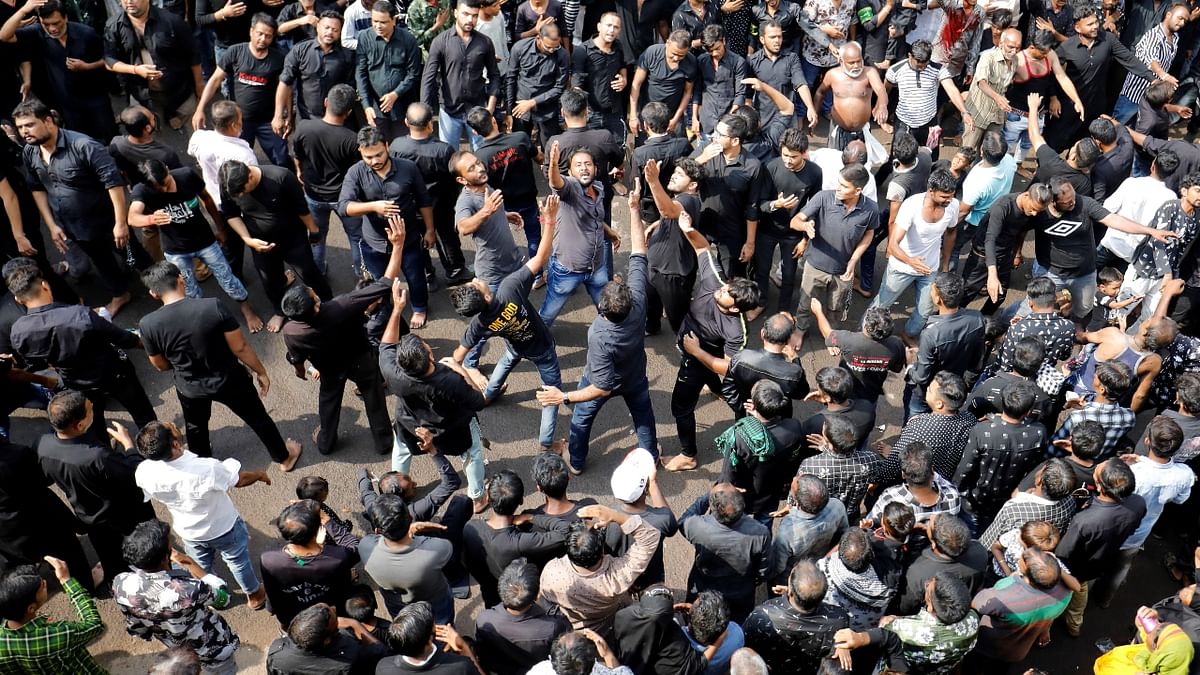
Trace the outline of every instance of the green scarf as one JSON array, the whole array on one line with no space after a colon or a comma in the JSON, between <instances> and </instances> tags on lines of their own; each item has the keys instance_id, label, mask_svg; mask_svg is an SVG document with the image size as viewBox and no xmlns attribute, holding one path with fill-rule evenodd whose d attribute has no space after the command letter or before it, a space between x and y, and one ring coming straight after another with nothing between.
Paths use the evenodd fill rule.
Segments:
<instances>
[{"instance_id":1,"label":"green scarf","mask_svg":"<svg viewBox=\"0 0 1200 675\"><path fill-rule=\"evenodd\" d=\"M764 424L752 416L747 416L737 421L715 440L718 451L728 458L732 466L737 466L739 462L739 456L734 452L737 442L737 437L740 432L752 456L761 461L774 453L774 441Z\"/></svg>"}]
</instances>

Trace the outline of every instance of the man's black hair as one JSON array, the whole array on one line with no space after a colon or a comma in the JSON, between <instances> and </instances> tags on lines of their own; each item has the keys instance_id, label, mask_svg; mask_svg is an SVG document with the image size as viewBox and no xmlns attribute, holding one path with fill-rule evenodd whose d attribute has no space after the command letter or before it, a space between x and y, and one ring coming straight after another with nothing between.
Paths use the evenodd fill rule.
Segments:
<instances>
[{"instance_id":1,"label":"man's black hair","mask_svg":"<svg viewBox=\"0 0 1200 675\"><path fill-rule=\"evenodd\" d=\"M525 489L520 476L511 470L505 469L495 474L487 481L486 490L490 506L497 515L504 516L514 516L521 505L524 497Z\"/></svg>"},{"instance_id":2,"label":"man's black hair","mask_svg":"<svg viewBox=\"0 0 1200 675\"><path fill-rule=\"evenodd\" d=\"M301 282L295 282L285 292L280 304L281 313L290 320L302 320L312 317L316 304L309 292L309 288Z\"/></svg>"},{"instance_id":3,"label":"man's black hair","mask_svg":"<svg viewBox=\"0 0 1200 675\"><path fill-rule=\"evenodd\" d=\"M256 12L251 16L250 23L251 28L258 25L263 25L269 27L272 31L273 35L278 33L278 24L276 20L271 14L264 12Z\"/></svg>"},{"instance_id":4,"label":"man's black hair","mask_svg":"<svg viewBox=\"0 0 1200 675\"><path fill-rule=\"evenodd\" d=\"M1112 498L1122 500L1134 492L1136 485L1136 478L1130 467L1125 462L1118 458L1113 458L1106 461L1101 465L1097 483L1099 489Z\"/></svg>"},{"instance_id":5,"label":"man's black hair","mask_svg":"<svg viewBox=\"0 0 1200 675\"><path fill-rule=\"evenodd\" d=\"M422 655L428 647L434 635L434 618L432 608L427 601L417 601L404 606L394 617L387 633L388 644L395 653L412 658Z\"/></svg>"},{"instance_id":6,"label":"man's black hair","mask_svg":"<svg viewBox=\"0 0 1200 675\"><path fill-rule=\"evenodd\" d=\"M759 306L761 301L761 295L760 290L755 282L741 277L736 277L726 282L726 290L733 299L735 307L741 312L747 312Z\"/></svg>"},{"instance_id":7,"label":"man's black hair","mask_svg":"<svg viewBox=\"0 0 1200 675\"><path fill-rule=\"evenodd\" d=\"M902 540L906 539L912 532L916 523L915 513L913 507L904 501L891 501L884 507L881 520L893 534Z\"/></svg>"},{"instance_id":8,"label":"man's black hair","mask_svg":"<svg viewBox=\"0 0 1200 675\"><path fill-rule=\"evenodd\" d=\"M655 101L647 104L643 108L640 114L643 123L649 132L656 134L665 134L668 129L671 116L671 112L664 103Z\"/></svg>"},{"instance_id":9,"label":"man's black hair","mask_svg":"<svg viewBox=\"0 0 1200 675\"><path fill-rule=\"evenodd\" d=\"M466 122L468 127L472 129L475 133L483 137L490 135L494 129L494 117L485 107L479 106L475 106L469 110L466 116Z\"/></svg>"},{"instance_id":10,"label":"man's black hair","mask_svg":"<svg viewBox=\"0 0 1200 675\"><path fill-rule=\"evenodd\" d=\"M933 377L939 386L939 398L946 406L949 412L954 413L961 409L966 400L968 391L964 379L959 375L950 371L940 371Z\"/></svg>"},{"instance_id":11,"label":"man's black hair","mask_svg":"<svg viewBox=\"0 0 1200 675\"><path fill-rule=\"evenodd\" d=\"M1148 426L1145 439L1148 451L1158 457L1163 458L1171 458L1176 454L1182 445L1184 438L1183 432L1179 424L1173 419L1163 416L1156 416Z\"/></svg>"},{"instance_id":12,"label":"man's black hair","mask_svg":"<svg viewBox=\"0 0 1200 675\"><path fill-rule=\"evenodd\" d=\"M68 389L55 394L47 405L48 418L51 426L55 431L64 432L73 426L80 423L86 418L88 399L84 394L78 391Z\"/></svg>"},{"instance_id":13,"label":"man's black hair","mask_svg":"<svg viewBox=\"0 0 1200 675\"><path fill-rule=\"evenodd\" d=\"M730 138L741 141L747 138L747 125L745 120L741 117L731 114L725 114L719 118L718 123L726 126Z\"/></svg>"},{"instance_id":14,"label":"man's black hair","mask_svg":"<svg viewBox=\"0 0 1200 675\"><path fill-rule=\"evenodd\" d=\"M828 580L813 560L800 560L793 567L789 575L788 583L791 599L802 613L811 613L822 605L828 586Z\"/></svg>"},{"instance_id":15,"label":"man's black hair","mask_svg":"<svg viewBox=\"0 0 1200 675\"><path fill-rule=\"evenodd\" d=\"M132 567L149 572L157 572L163 570L171 552L170 527L162 521L153 519L139 523L122 541L122 555L126 563Z\"/></svg>"},{"instance_id":16,"label":"man's black hair","mask_svg":"<svg viewBox=\"0 0 1200 675\"><path fill-rule=\"evenodd\" d=\"M957 180L949 170L938 169L932 172L927 182L927 190L931 192L937 192L954 194L957 190L958 186Z\"/></svg>"},{"instance_id":17,"label":"man's black hair","mask_svg":"<svg viewBox=\"0 0 1200 675\"><path fill-rule=\"evenodd\" d=\"M1012 363L1013 370L1022 377L1031 378L1036 376L1045 360L1046 349L1042 340L1035 336L1030 335L1021 338L1015 343L1013 352Z\"/></svg>"},{"instance_id":18,"label":"man's black hair","mask_svg":"<svg viewBox=\"0 0 1200 675\"><path fill-rule=\"evenodd\" d=\"M7 570L0 578L0 618L12 621L19 621L25 618L26 613L30 605L35 603L43 581L35 565L20 565Z\"/></svg>"},{"instance_id":19,"label":"man's black hair","mask_svg":"<svg viewBox=\"0 0 1200 675\"><path fill-rule=\"evenodd\" d=\"M1004 386L1001 392L1001 408L1004 414L1013 419L1022 420L1027 416L1032 409L1036 399L1034 385L1028 382L1013 382Z\"/></svg>"},{"instance_id":20,"label":"man's black hair","mask_svg":"<svg viewBox=\"0 0 1200 675\"><path fill-rule=\"evenodd\" d=\"M1082 460L1094 460L1100 455L1104 447L1107 435L1105 428L1100 422L1093 420L1086 420L1073 425L1070 436L1072 450L1071 454Z\"/></svg>"},{"instance_id":21,"label":"man's black hair","mask_svg":"<svg viewBox=\"0 0 1200 675\"><path fill-rule=\"evenodd\" d=\"M826 482L817 476L809 474L802 474L796 478L796 488L793 495L798 507L802 512L812 515L818 514L828 505L830 498Z\"/></svg>"},{"instance_id":22,"label":"man's black hair","mask_svg":"<svg viewBox=\"0 0 1200 675\"><path fill-rule=\"evenodd\" d=\"M599 657L596 646L590 639L580 632L572 631L560 635L551 646L549 659L553 668L554 675L590 675Z\"/></svg>"},{"instance_id":23,"label":"man's black hair","mask_svg":"<svg viewBox=\"0 0 1200 675\"><path fill-rule=\"evenodd\" d=\"M551 452L543 452L535 458L533 468L533 478L538 490L548 497L555 499L565 499L570 478L566 463L560 456Z\"/></svg>"},{"instance_id":24,"label":"man's black hair","mask_svg":"<svg viewBox=\"0 0 1200 675\"><path fill-rule=\"evenodd\" d=\"M1085 137L1076 143L1075 150L1075 158L1076 168L1083 169L1089 168L1097 162L1101 157L1103 153L1098 144L1091 137Z\"/></svg>"},{"instance_id":25,"label":"man's black hair","mask_svg":"<svg viewBox=\"0 0 1200 675\"><path fill-rule=\"evenodd\" d=\"M315 540L321 527L320 510L319 503L311 499L303 499L291 503L284 507L280 514L275 520L275 524L282 538L294 545L307 545Z\"/></svg>"},{"instance_id":26,"label":"man's black hair","mask_svg":"<svg viewBox=\"0 0 1200 675\"><path fill-rule=\"evenodd\" d=\"M839 176L855 187L860 189L865 187L869 181L870 175L865 166L855 163L844 165L839 172Z\"/></svg>"},{"instance_id":27,"label":"man's black hair","mask_svg":"<svg viewBox=\"0 0 1200 675\"><path fill-rule=\"evenodd\" d=\"M989 165L996 166L1003 160L1007 153L1008 148L1001 133L995 130L992 130L985 133L981 143L981 153L984 159Z\"/></svg>"},{"instance_id":28,"label":"man's black hair","mask_svg":"<svg viewBox=\"0 0 1200 675\"><path fill-rule=\"evenodd\" d=\"M159 188L164 186L171 170L165 163L158 159L154 158L150 158L143 161L138 164L138 171L141 176L143 182L153 187Z\"/></svg>"},{"instance_id":29,"label":"man's black hair","mask_svg":"<svg viewBox=\"0 0 1200 675\"><path fill-rule=\"evenodd\" d=\"M936 574L933 578L933 589L931 601L934 616L944 625L953 625L965 618L970 608L972 598L969 590L962 580L952 574L943 571ZM958 521L957 516L952 519Z\"/></svg>"},{"instance_id":30,"label":"man's black hair","mask_svg":"<svg viewBox=\"0 0 1200 675\"><path fill-rule=\"evenodd\" d=\"M430 356L425 344L419 337L410 333L401 337L397 345L396 356L397 365L404 372L411 377L419 378L425 375L431 364Z\"/></svg>"},{"instance_id":31,"label":"man's black hair","mask_svg":"<svg viewBox=\"0 0 1200 675\"><path fill-rule=\"evenodd\" d=\"M61 0L45 0L44 4L36 10L36 15L41 19L49 18L55 14L59 14L65 19L70 19L63 1Z\"/></svg>"},{"instance_id":32,"label":"man's black hair","mask_svg":"<svg viewBox=\"0 0 1200 675\"><path fill-rule=\"evenodd\" d=\"M182 277L180 270L175 264L167 260L163 260L153 264L141 274L141 280L143 284L150 292L159 297L176 289L178 280Z\"/></svg>"},{"instance_id":33,"label":"man's black hair","mask_svg":"<svg viewBox=\"0 0 1200 675\"><path fill-rule=\"evenodd\" d=\"M351 113L357 101L357 95L353 87L347 84L342 83L333 86L326 95L326 111L336 117L343 117Z\"/></svg>"},{"instance_id":34,"label":"man's black hair","mask_svg":"<svg viewBox=\"0 0 1200 675\"><path fill-rule=\"evenodd\" d=\"M400 541L409 535L412 517L407 505L401 496L385 494L379 496L366 511L367 518L376 529L387 539L393 541Z\"/></svg>"},{"instance_id":35,"label":"man's black hair","mask_svg":"<svg viewBox=\"0 0 1200 675\"><path fill-rule=\"evenodd\" d=\"M381 144L387 145L387 139L379 129L373 126L365 126L357 132L357 143L359 148L366 148Z\"/></svg>"},{"instance_id":36,"label":"man's black hair","mask_svg":"<svg viewBox=\"0 0 1200 675\"><path fill-rule=\"evenodd\" d=\"M295 492L298 500L309 499L322 502L328 497L329 491L329 484L327 480L319 476L305 476L298 481Z\"/></svg>"},{"instance_id":37,"label":"man's black hair","mask_svg":"<svg viewBox=\"0 0 1200 675\"><path fill-rule=\"evenodd\" d=\"M868 307L864 313L863 318L863 332L871 339L875 341L881 341L891 336L894 331L894 321L889 310L881 307Z\"/></svg>"},{"instance_id":38,"label":"man's black hair","mask_svg":"<svg viewBox=\"0 0 1200 675\"><path fill-rule=\"evenodd\" d=\"M580 117L587 114L588 108L587 94L580 89L572 87L565 90L560 97L560 103L564 117Z\"/></svg>"},{"instance_id":39,"label":"man's black hair","mask_svg":"<svg viewBox=\"0 0 1200 675\"><path fill-rule=\"evenodd\" d=\"M972 540L969 528L958 516L950 513L942 513L934 521L931 536L932 540L943 554L955 559L965 553Z\"/></svg>"},{"instance_id":40,"label":"man's black hair","mask_svg":"<svg viewBox=\"0 0 1200 675\"><path fill-rule=\"evenodd\" d=\"M851 527L843 534L838 544L837 553L843 565L852 573L861 574L869 568L874 558L874 554L870 542L868 533L861 528Z\"/></svg>"},{"instance_id":41,"label":"man's black hair","mask_svg":"<svg viewBox=\"0 0 1200 675\"><path fill-rule=\"evenodd\" d=\"M615 279L608 282L601 290L600 297L597 307L599 314L611 322L617 324L622 322L628 317L634 306L634 299L631 289L622 279Z\"/></svg>"},{"instance_id":42,"label":"man's black hair","mask_svg":"<svg viewBox=\"0 0 1200 675\"><path fill-rule=\"evenodd\" d=\"M227 160L220 167L218 173L218 180L223 193L235 198L244 194L250 179L250 168L245 164L236 160Z\"/></svg>"},{"instance_id":43,"label":"man's black hair","mask_svg":"<svg viewBox=\"0 0 1200 675\"><path fill-rule=\"evenodd\" d=\"M357 584L350 591L344 604L343 615L361 622L374 621L378 605L374 590L365 584Z\"/></svg>"},{"instance_id":44,"label":"man's black hair","mask_svg":"<svg viewBox=\"0 0 1200 675\"><path fill-rule=\"evenodd\" d=\"M1026 292L1027 298L1032 306L1042 309L1051 310L1055 309L1056 290L1056 286L1053 280L1045 276L1038 276L1031 280L1027 286Z\"/></svg>"},{"instance_id":45,"label":"man's black hair","mask_svg":"<svg viewBox=\"0 0 1200 675\"><path fill-rule=\"evenodd\" d=\"M1176 171L1180 164L1180 158L1176 152L1169 150L1161 150L1154 158L1152 165L1152 173L1162 180L1171 177ZM1181 184L1180 191L1184 189Z\"/></svg>"},{"instance_id":46,"label":"man's black hair","mask_svg":"<svg viewBox=\"0 0 1200 675\"><path fill-rule=\"evenodd\" d=\"M847 455L853 452L858 444L853 424L841 415L823 415L824 425L823 434L830 442L835 453L841 455Z\"/></svg>"},{"instance_id":47,"label":"man's black hair","mask_svg":"<svg viewBox=\"0 0 1200 675\"><path fill-rule=\"evenodd\" d=\"M1062 458L1054 458L1047 461L1043 467L1041 477L1042 489L1045 497L1053 502L1068 497L1077 486L1078 482L1076 474L1070 463Z\"/></svg>"},{"instance_id":48,"label":"man's black hair","mask_svg":"<svg viewBox=\"0 0 1200 675\"><path fill-rule=\"evenodd\" d=\"M118 119L126 134L136 137L142 136L153 123L153 113L140 104L135 104L123 110L120 114Z\"/></svg>"},{"instance_id":49,"label":"man's black hair","mask_svg":"<svg viewBox=\"0 0 1200 675\"><path fill-rule=\"evenodd\" d=\"M892 145L892 157L900 166L908 166L917 161L920 145L912 134L906 131L898 131L893 138Z\"/></svg>"},{"instance_id":50,"label":"man's black hair","mask_svg":"<svg viewBox=\"0 0 1200 675\"><path fill-rule=\"evenodd\" d=\"M1057 585L1061 577L1061 570L1059 562L1052 553L1035 548L1029 547L1022 552L1022 559L1026 566L1027 570L1026 576L1033 587L1045 590L1052 588Z\"/></svg>"},{"instance_id":51,"label":"man's black hair","mask_svg":"<svg viewBox=\"0 0 1200 675\"><path fill-rule=\"evenodd\" d=\"M20 117L34 117L39 120L53 119L53 114L51 108L45 103L39 99L34 97L30 97L16 106L12 112L12 119L15 120Z\"/></svg>"},{"instance_id":52,"label":"man's black hair","mask_svg":"<svg viewBox=\"0 0 1200 675\"><path fill-rule=\"evenodd\" d=\"M1098 143L1104 145L1108 145L1116 142L1118 137L1117 129L1111 121L1101 118L1096 118L1089 123L1088 130L1089 136Z\"/></svg>"},{"instance_id":53,"label":"man's black hair","mask_svg":"<svg viewBox=\"0 0 1200 675\"><path fill-rule=\"evenodd\" d=\"M171 456L174 450L175 437L171 428L164 423L156 420L145 425L138 433L135 442L139 454L146 460L166 460Z\"/></svg>"},{"instance_id":54,"label":"man's black hair","mask_svg":"<svg viewBox=\"0 0 1200 675\"><path fill-rule=\"evenodd\" d=\"M781 418L788 414L791 409L791 402L779 384L772 380L762 378L751 387L751 399L758 414L767 420L773 420Z\"/></svg>"},{"instance_id":55,"label":"man's black hair","mask_svg":"<svg viewBox=\"0 0 1200 675\"><path fill-rule=\"evenodd\" d=\"M1040 50L1046 52L1052 51L1058 44L1056 36L1052 31L1041 29L1036 29L1031 36L1031 45Z\"/></svg>"},{"instance_id":56,"label":"man's black hair","mask_svg":"<svg viewBox=\"0 0 1200 675\"><path fill-rule=\"evenodd\" d=\"M780 346L787 345L796 331L796 326L794 318L786 312L780 312L769 316L763 324L762 335L764 342Z\"/></svg>"},{"instance_id":57,"label":"man's black hair","mask_svg":"<svg viewBox=\"0 0 1200 675\"><path fill-rule=\"evenodd\" d=\"M792 152L803 154L809 150L809 138L806 132L797 128L789 128L784 130L780 137L779 144L781 148L785 148Z\"/></svg>"},{"instance_id":58,"label":"man's black hair","mask_svg":"<svg viewBox=\"0 0 1200 675\"><path fill-rule=\"evenodd\" d=\"M932 56L932 46L930 42L926 40L919 40L910 45L909 54L919 63L929 63Z\"/></svg>"},{"instance_id":59,"label":"man's black hair","mask_svg":"<svg viewBox=\"0 0 1200 675\"><path fill-rule=\"evenodd\" d=\"M741 492L730 485L717 486L710 490L709 503L709 511L718 523L725 526L731 526L741 519L745 510L745 501Z\"/></svg>"},{"instance_id":60,"label":"man's black hair","mask_svg":"<svg viewBox=\"0 0 1200 675\"><path fill-rule=\"evenodd\" d=\"M592 527L586 522L580 520L570 524L566 544L568 560L574 565L587 569L591 569L600 564L604 556L604 537L602 532Z\"/></svg>"},{"instance_id":61,"label":"man's black hair","mask_svg":"<svg viewBox=\"0 0 1200 675\"><path fill-rule=\"evenodd\" d=\"M1176 385L1178 401L1184 412L1193 416L1200 416L1200 373L1191 372L1181 374L1176 381Z\"/></svg>"},{"instance_id":62,"label":"man's black hair","mask_svg":"<svg viewBox=\"0 0 1200 675\"><path fill-rule=\"evenodd\" d=\"M532 606L536 601L540 591L540 572L539 568L522 557L514 560L505 568L499 577L497 586L498 592L502 605L507 609L514 611L522 612Z\"/></svg>"},{"instance_id":63,"label":"man's black hair","mask_svg":"<svg viewBox=\"0 0 1200 675\"><path fill-rule=\"evenodd\" d=\"M482 292L472 284L463 284L449 289L449 296L456 313L465 318L475 317L487 308L488 304Z\"/></svg>"},{"instance_id":64,"label":"man's black hair","mask_svg":"<svg viewBox=\"0 0 1200 675\"><path fill-rule=\"evenodd\" d=\"M832 402L839 404L847 403L851 398L853 394L854 381L852 375L846 370L838 366L827 366L819 370L816 375L816 381L818 389L829 397Z\"/></svg>"},{"instance_id":65,"label":"man's black hair","mask_svg":"<svg viewBox=\"0 0 1200 675\"><path fill-rule=\"evenodd\" d=\"M925 486L930 485L934 478L934 472L932 464L933 456L933 451L926 443L919 441L913 441L902 450L900 456L900 471L902 479L905 483L910 485Z\"/></svg>"},{"instance_id":66,"label":"man's black hair","mask_svg":"<svg viewBox=\"0 0 1200 675\"><path fill-rule=\"evenodd\" d=\"M322 603L302 609L290 622L287 632L293 643L303 651L311 653L316 652L330 640L336 634L336 629L330 629L332 607Z\"/></svg>"},{"instance_id":67,"label":"man's black hair","mask_svg":"<svg viewBox=\"0 0 1200 675\"><path fill-rule=\"evenodd\" d=\"M723 42L726 38L725 29L719 24L712 24L705 27L701 35L701 46L706 52L719 42Z\"/></svg>"},{"instance_id":68,"label":"man's black hair","mask_svg":"<svg viewBox=\"0 0 1200 675\"><path fill-rule=\"evenodd\" d=\"M934 279L933 284L943 305L949 309L957 309L961 307L964 299L965 291L965 282L962 276L953 272L938 272Z\"/></svg>"},{"instance_id":69,"label":"man's black hair","mask_svg":"<svg viewBox=\"0 0 1200 675\"><path fill-rule=\"evenodd\" d=\"M1095 375L1105 389L1107 397L1110 401L1118 401L1124 398L1129 392L1133 384L1133 370L1123 362L1112 361L1098 363L1095 368Z\"/></svg>"}]
</instances>

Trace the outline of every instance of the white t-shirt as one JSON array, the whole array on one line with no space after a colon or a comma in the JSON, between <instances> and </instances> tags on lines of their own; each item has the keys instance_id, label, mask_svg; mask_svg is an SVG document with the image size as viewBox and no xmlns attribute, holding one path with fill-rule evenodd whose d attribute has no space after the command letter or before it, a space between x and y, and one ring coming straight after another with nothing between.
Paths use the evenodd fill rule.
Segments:
<instances>
[{"instance_id":1,"label":"white t-shirt","mask_svg":"<svg viewBox=\"0 0 1200 675\"><path fill-rule=\"evenodd\" d=\"M900 241L900 247L907 255L921 260L932 270L936 271L940 265L941 246L944 233L955 226L958 221L959 209L957 200L953 200L944 210L942 218L934 223L925 222L921 214L926 193L919 193L909 197L902 202L896 218L895 227L905 234ZM893 257L889 262L897 272L915 275L919 273L909 265Z\"/></svg>"},{"instance_id":2,"label":"white t-shirt","mask_svg":"<svg viewBox=\"0 0 1200 675\"><path fill-rule=\"evenodd\" d=\"M1177 194L1157 178L1147 176L1126 178L1116 191L1106 198L1103 204L1106 209L1140 224L1147 225L1153 222L1155 214L1161 206L1177 198ZM1131 262L1134 251L1146 235L1131 234L1109 228L1101 241L1101 245L1127 262Z\"/></svg>"},{"instance_id":3,"label":"white t-shirt","mask_svg":"<svg viewBox=\"0 0 1200 675\"><path fill-rule=\"evenodd\" d=\"M222 460L198 456L185 450L177 459L169 461L149 460L141 462L135 470L135 482L143 491L147 499L157 500L167 507L172 517L172 529L184 540L200 542L212 540L229 532L240 516L227 492L238 483L241 464L235 459L229 458Z\"/></svg>"},{"instance_id":4,"label":"white t-shirt","mask_svg":"<svg viewBox=\"0 0 1200 675\"><path fill-rule=\"evenodd\" d=\"M821 168L823 176L822 190L832 190L837 188L839 173L844 166L842 159L842 152L831 148L820 148L810 152L809 159ZM873 173L868 170L868 181L863 190L863 196L878 203L876 178Z\"/></svg>"}]
</instances>

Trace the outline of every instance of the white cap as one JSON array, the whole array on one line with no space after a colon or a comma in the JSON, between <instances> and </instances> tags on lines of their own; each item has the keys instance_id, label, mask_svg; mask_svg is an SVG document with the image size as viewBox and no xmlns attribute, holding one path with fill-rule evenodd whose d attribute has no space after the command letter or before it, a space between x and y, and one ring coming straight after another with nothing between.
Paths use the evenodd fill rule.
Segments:
<instances>
[{"instance_id":1,"label":"white cap","mask_svg":"<svg viewBox=\"0 0 1200 675\"><path fill-rule=\"evenodd\" d=\"M644 493L647 487L650 475L655 469L655 461L653 456L649 451L642 448L635 448L628 453L622 462L614 471L611 477L611 487L615 498L626 503L636 502Z\"/></svg>"}]
</instances>

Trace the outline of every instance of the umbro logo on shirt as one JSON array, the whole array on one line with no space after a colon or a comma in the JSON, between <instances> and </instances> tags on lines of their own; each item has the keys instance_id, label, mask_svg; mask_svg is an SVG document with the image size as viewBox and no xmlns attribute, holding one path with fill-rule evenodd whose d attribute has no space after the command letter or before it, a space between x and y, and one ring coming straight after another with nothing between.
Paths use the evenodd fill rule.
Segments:
<instances>
[{"instance_id":1,"label":"umbro logo on shirt","mask_svg":"<svg viewBox=\"0 0 1200 675\"><path fill-rule=\"evenodd\" d=\"M1044 230L1047 235L1059 237L1067 237L1074 233L1083 225L1083 221L1061 220Z\"/></svg>"}]
</instances>

